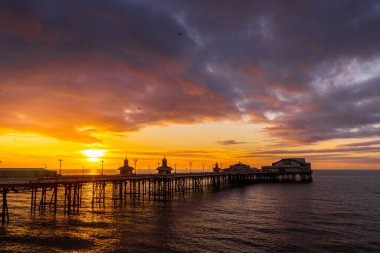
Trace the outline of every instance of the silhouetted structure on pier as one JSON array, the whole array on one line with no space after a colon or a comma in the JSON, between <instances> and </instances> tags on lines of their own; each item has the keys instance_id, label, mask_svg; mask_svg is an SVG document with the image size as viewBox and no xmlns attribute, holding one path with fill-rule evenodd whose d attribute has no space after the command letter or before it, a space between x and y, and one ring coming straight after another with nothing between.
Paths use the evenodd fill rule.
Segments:
<instances>
[{"instance_id":1,"label":"silhouetted structure on pier","mask_svg":"<svg viewBox=\"0 0 380 253\"><path fill-rule=\"evenodd\" d=\"M14 179L29 179L45 177L55 177L57 174L57 172L43 168L0 168L0 180L9 178Z\"/></svg>"},{"instance_id":2,"label":"silhouetted structure on pier","mask_svg":"<svg viewBox=\"0 0 380 253\"><path fill-rule=\"evenodd\" d=\"M213 169L213 172L218 173L221 171L221 168L219 168L219 164L216 162Z\"/></svg>"},{"instance_id":3,"label":"silhouetted structure on pier","mask_svg":"<svg viewBox=\"0 0 380 253\"><path fill-rule=\"evenodd\" d=\"M255 168L251 168L249 165L239 162L239 163L228 166L230 167L222 170L225 172L243 172L247 173L256 171L260 171L259 170Z\"/></svg>"},{"instance_id":4,"label":"silhouetted structure on pier","mask_svg":"<svg viewBox=\"0 0 380 253\"><path fill-rule=\"evenodd\" d=\"M162 165L157 168L156 170L157 170L159 175L170 175L172 170L173 170L172 168L167 165L167 160L164 154L164 158L162 160Z\"/></svg>"},{"instance_id":5,"label":"silhouetted structure on pier","mask_svg":"<svg viewBox=\"0 0 380 253\"><path fill-rule=\"evenodd\" d=\"M127 158L125 158L124 161L124 165L117 170L119 170L121 175L128 175L133 174L133 172L134 168L130 166L129 167L129 162Z\"/></svg>"},{"instance_id":6,"label":"silhouetted structure on pier","mask_svg":"<svg viewBox=\"0 0 380 253\"><path fill-rule=\"evenodd\" d=\"M306 162L306 158L282 158L282 159L276 162L272 163L272 166L262 166L262 171L267 172L294 172L311 171L311 164Z\"/></svg>"}]
</instances>

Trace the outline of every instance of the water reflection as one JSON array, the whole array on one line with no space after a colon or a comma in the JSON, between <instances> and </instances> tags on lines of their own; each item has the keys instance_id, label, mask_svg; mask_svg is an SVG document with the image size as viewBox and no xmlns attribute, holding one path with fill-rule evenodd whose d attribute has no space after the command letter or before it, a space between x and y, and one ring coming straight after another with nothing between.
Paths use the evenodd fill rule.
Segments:
<instances>
[{"instance_id":1,"label":"water reflection","mask_svg":"<svg viewBox=\"0 0 380 253\"><path fill-rule=\"evenodd\" d=\"M380 210L378 184L380 174L372 174L365 176L345 176L341 174L316 173L313 184L260 184L211 193L189 194L184 197L176 197L171 200L157 200L146 198L127 198L125 202L112 201L112 191L108 189L105 205L91 205L92 189L89 185L83 188L83 201L79 214L69 216L62 213L63 201L59 201L57 214L50 212L30 214L30 194L9 194L9 207L11 214L11 222L0 229L0 251L57 251L68 250L92 252L126 251L137 252L279 252L358 251L380 251L380 219L377 212Z\"/></svg>"}]
</instances>

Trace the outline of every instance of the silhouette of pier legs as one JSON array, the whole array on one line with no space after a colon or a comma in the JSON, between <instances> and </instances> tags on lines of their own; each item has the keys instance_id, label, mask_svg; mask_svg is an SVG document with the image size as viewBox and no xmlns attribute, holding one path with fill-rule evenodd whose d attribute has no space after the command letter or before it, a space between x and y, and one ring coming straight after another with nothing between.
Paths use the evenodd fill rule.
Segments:
<instances>
[{"instance_id":1,"label":"silhouette of pier legs","mask_svg":"<svg viewBox=\"0 0 380 253\"><path fill-rule=\"evenodd\" d=\"M64 192L65 190L64 197L64 213L69 215L71 214L78 213L81 205L82 195L82 183L73 183L71 184L65 184L64 187Z\"/></svg>"},{"instance_id":2,"label":"silhouette of pier legs","mask_svg":"<svg viewBox=\"0 0 380 253\"><path fill-rule=\"evenodd\" d=\"M58 197L57 195L58 189L58 185L48 185L44 186L35 186L31 188L30 187L31 193L31 213L35 213L38 205L38 211L40 212L44 212L46 211L46 207L53 208L53 212L56 213L57 209L57 201Z\"/></svg>"},{"instance_id":3,"label":"silhouette of pier legs","mask_svg":"<svg viewBox=\"0 0 380 253\"><path fill-rule=\"evenodd\" d=\"M1 216L2 224L5 224L6 220L9 224L9 215L7 199L7 194L9 191L9 189L7 188L3 188L1 189L2 203L2 209Z\"/></svg>"},{"instance_id":4,"label":"silhouette of pier legs","mask_svg":"<svg viewBox=\"0 0 380 253\"><path fill-rule=\"evenodd\" d=\"M105 205L105 198L106 192L105 190L106 186L106 182L95 182L93 183L92 196L92 206L93 208L95 203L96 203L100 205L101 204Z\"/></svg>"}]
</instances>

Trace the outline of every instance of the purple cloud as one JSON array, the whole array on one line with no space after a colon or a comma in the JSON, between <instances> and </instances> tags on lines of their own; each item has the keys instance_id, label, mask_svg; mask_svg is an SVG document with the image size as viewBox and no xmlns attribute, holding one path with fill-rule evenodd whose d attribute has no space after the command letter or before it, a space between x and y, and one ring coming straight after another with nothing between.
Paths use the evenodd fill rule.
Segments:
<instances>
[{"instance_id":1,"label":"purple cloud","mask_svg":"<svg viewBox=\"0 0 380 253\"><path fill-rule=\"evenodd\" d=\"M225 140L221 141L217 141L218 144L223 145L235 145L248 143L246 142L239 141L233 140Z\"/></svg>"}]
</instances>

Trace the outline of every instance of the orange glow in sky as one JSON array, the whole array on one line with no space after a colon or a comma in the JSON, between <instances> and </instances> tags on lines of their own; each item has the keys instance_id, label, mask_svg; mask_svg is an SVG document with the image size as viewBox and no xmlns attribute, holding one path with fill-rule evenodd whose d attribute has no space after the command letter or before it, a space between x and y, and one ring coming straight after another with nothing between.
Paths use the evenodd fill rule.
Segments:
<instances>
[{"instance_id":1,"label":"orange glow in sky","mask_svg":"<svg viewBox=\"0 0 380 253\"><path fill-rule=\"evenodd\" d=\"M226 167L240 161L259 168L263 165L271 163L283 157L305 157L312 162L314 169L352 169L356 168L371 169L378 168L369 164L361 164L342 161L342 157L360 158L363 154L353 154L348 150L339 148L347 142L328 142L317 145L304 145L301 149L299 145L291 145L285 149L271 143L274 139L262 133L262 129L243 122L237 123L227 122L212 123L148 127L138 131L121 134L107 133L97 133L97 137L101 136L102 143L85 144L80 142L62 140L38 134L14 133L5 133L0 137L1 145L2 162L1 167L42 167L46 166L50 169L58 170L59 164L57 159L63 159L62 165L63 169L79 169L83 167L90 170L92 174L100 173L102 159L105 169L112 170L117 174L117 168L121 166L126 155L130 160L130 164L134 166L132 159L137 158L137 167L142 173L153 172L165 152L170 166L176 165L178 172L185 171L189 168L189 161L193 162L193 170L200 169L205 165L206 170L211 169L215 162L222 163ZM224 139L237 140L245 140L240 142L236 141L223 143L219 141ZM376 153L366 152L365 155L376 157ZM279 154L278 150L285 150ZM295 151L288 154L287 151Z\"/></svg>"}]
</instances>

